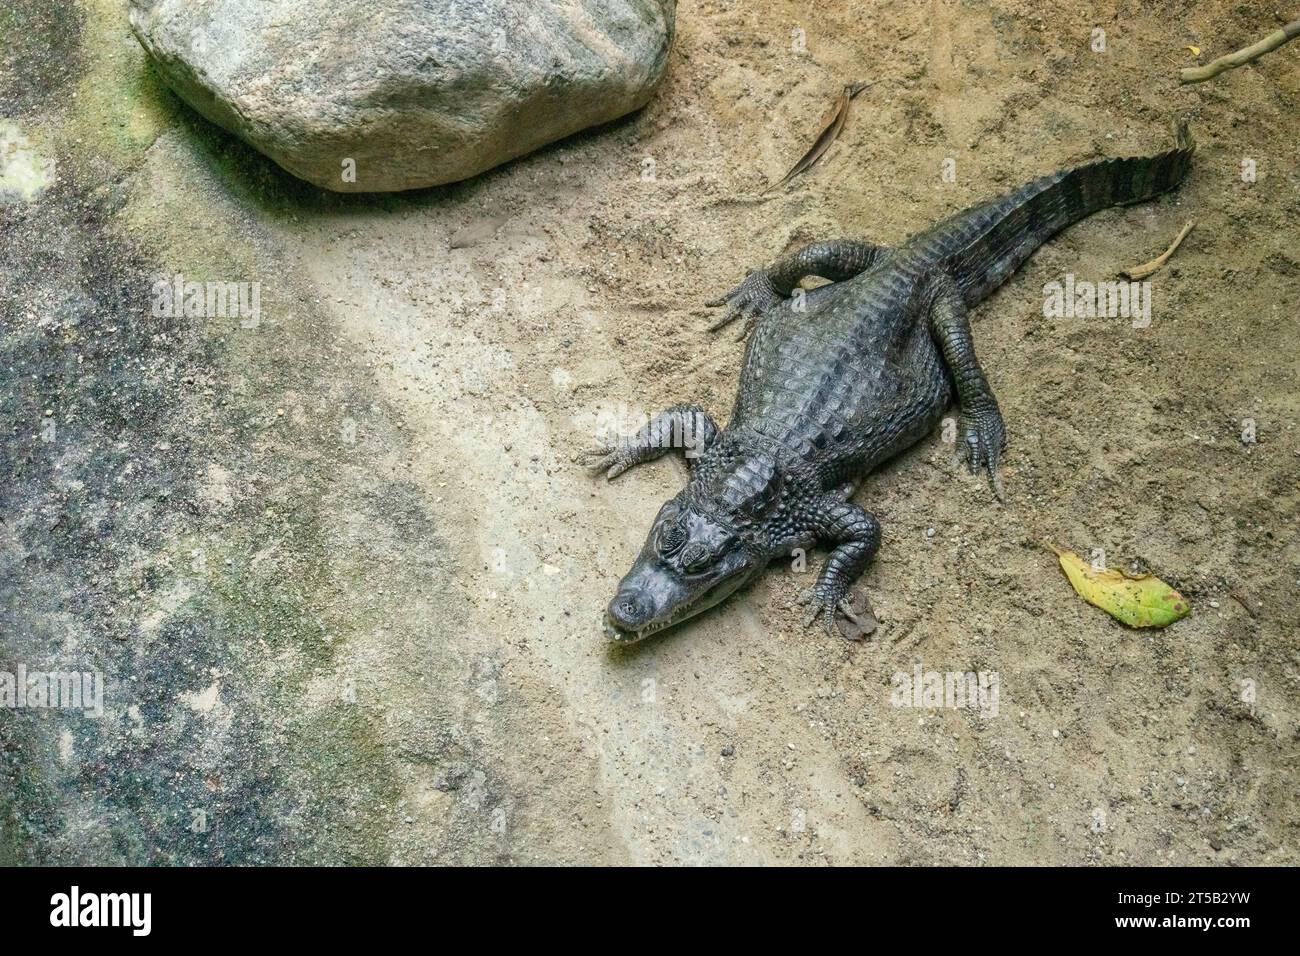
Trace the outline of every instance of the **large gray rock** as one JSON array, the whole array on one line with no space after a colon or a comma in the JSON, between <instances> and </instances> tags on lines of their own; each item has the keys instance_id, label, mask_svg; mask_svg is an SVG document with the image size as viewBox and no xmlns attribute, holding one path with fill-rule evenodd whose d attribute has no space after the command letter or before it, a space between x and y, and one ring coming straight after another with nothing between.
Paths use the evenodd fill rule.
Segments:
<instances>
[{"instance_id":1,"label":"large gray rock","mask_svg":"<svg viewBox=\"0 0 1300 956\"><path fill-rule=\"evenodd\" d=\"M336 191L392 191L461 180L584 128L613 120L644 105L664 71L674 29L676 0L188 0L131 0L131 26L170 86L197 111L246 140L296 176Z\"/></svg>"}]
</instances>

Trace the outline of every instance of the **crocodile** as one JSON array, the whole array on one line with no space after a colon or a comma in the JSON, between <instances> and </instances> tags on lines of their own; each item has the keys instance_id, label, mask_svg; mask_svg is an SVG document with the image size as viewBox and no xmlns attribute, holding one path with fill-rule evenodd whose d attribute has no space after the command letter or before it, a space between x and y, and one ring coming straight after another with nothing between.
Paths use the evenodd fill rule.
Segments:
<instances>
[{"instance_id":1,"label":"crocodile","mask_svg":"<svg viewBox=\"0 0 1300 956\"><path fill-rule=\"evenodd\" d=\"M675 449L684 452L690 477L685 488L661 507L637 558L605 611L605 632L615 642L635 642L713 607L755 579L770 561L821 544L831 551L813 586L800 595L807 627L821 615L828 634L841 616L857 621L850 591L879 550L882 528L876 516L851 500L862 477L933 430L956 399L958 449L972 475L985 471L1000 499L999 466L1008 441L1003 415L975 353L969 311L1011 276L1043 243L1070 225L1101 209L1149 200L1179 185L1190 168L1195 145L1186 123L1180 123L1174 149L1151 156L1102 160L1039 178L997 199L968 208L891 249L861 240L816 241L748 274L737 287L705 305L728 307L714 328L744 318L747 340L737 396L729 423L722 429L700 404L668 407L628 439L603 444L587 453L587 466L610 479ZM800 285L809 276L830 281L809 291Z\"/></svg>"}]
</instances>

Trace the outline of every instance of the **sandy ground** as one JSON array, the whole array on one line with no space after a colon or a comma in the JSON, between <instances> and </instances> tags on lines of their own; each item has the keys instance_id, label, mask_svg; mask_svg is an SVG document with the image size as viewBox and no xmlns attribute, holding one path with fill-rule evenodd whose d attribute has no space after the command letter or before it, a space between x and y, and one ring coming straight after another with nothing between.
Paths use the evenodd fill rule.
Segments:
<instances>
[{"instance_id":1,"label":"sandy ground","mask_svg":"<svg viewBox=\"0 0 1300 956\"><path fill-rule=\"evenodd\" d=\"M4 376L0 391L0 666L102 671L105 717L0 709L0 862L1214 864L1298 862L1300 367L1296 48L1192 89L1173 82L1193 43L1212 55L1244 44L1279 23L1270 4L1084 3L1046 13L1032 1L881 3L682 2L670 75L647 110L460 185L396 197L322 196L187 111L152 76L115 0L83 0L58 13L33 0L5 0L0 107L51 182L31 198L0 205ZM1171 199L1097 215L1051 243L975 314L977 343L1011 431L1003 504L957 467L937 434L867 481L856 499L883 517L884 549L864 580L882 627L859 645L800 628L793 600L815 572L774 567L758 585L692 624L625 651L606 646L598 619L660 503L684 481L683 465L667 459L605 484L574 463L602 423L694 399L726 419L742 347L732 334L709 335L703 302L797 242L846 234L894 244L938 218L1064 165L1165 147L1175 116L1190 115L1201 149L1190 181ZM1129 631L1072 594L1044 541L1158 573L1193 601L1194 614L1164 631ZM1152 321L1043 317L1045 283L1104 278L1159 253L1188 218L1199 225L1152 287ZM261 283L260 321L152 316L151 282L174 277ZM893 674L923 670L997 673L998 713L891 706ZM826 163L788 187L759 196L802 152L840 87L872 80Z\"/></svg>"}]
</instances>

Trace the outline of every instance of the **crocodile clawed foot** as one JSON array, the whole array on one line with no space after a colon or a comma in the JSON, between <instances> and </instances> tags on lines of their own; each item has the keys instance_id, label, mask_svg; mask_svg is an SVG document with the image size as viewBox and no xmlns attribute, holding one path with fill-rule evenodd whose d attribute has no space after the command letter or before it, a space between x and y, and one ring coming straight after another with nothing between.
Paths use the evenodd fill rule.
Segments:
<instances>
[{"instance_id":1,"label":"crocodile clawed foot","mask_svg":"<svg viewBox=\"0 0 1300 956\"><path fill-rule=\"evenodd\" d=\"M840 632L846 639L857 640L875 631L876 622L864 595L856 602L846 593L840 595L840 589L817 585L801 593L797 599L800 604L807 605L802 621L803 626L809 627L821 616L828 637L835 634L837 620L840 624ZM862 608L855 607L855 603L862 604Z\"/></svg>"},{"instance_id":2,"label":"crocodile clawed foot","mask_svg":"<svg viewBox=\"0 0 1300 956\"><path fill-rule=\"evenodd\" d=\"M593 476L604 472L607 480L612 480L627 470L635 464L628 455L626 447L605 445L583 451L580 456L583 465Z\"/></svg>"},{"instance_id":3,"label":"crocodile clawed foot","mask_svg":"<svg viewBox=\"0 0 1300 956\"><path fill-rule=\"evenodd\" d=\"M999 409L995 403L962 412L960 424L961 438L961 453L971 474L976 474L982 467L987 470L992 487L999 500L1004 499L998 469L1002 455L1007 446L1005 426Z\"/></svg>"},{"instance_id":4,"label":"crocodile clawed foot","mask_svg":"<svg viewBox=\"0 0 1300 956\"><path fill-rule=\"evenodd\" d=\"M709 326L709 332L715 332L741 317L747 319L740 338L746 337L752 324L764 312L782 301L767 273L761 269L750 273L738 286L726 294L705 303L707 307L727 306L726 312Z\"/></svg>"}]
</instances>

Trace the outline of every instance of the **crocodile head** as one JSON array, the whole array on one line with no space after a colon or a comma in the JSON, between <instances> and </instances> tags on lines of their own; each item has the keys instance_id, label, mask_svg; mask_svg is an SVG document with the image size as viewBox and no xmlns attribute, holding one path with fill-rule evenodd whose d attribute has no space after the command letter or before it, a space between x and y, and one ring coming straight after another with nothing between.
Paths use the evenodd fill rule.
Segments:
<instances>
[{"instance_id":1,"label":"crocodile head","mask_svg":"<svg viewBox=\"0 0 1300 956\"><path fill-rule=\"evenodd\" d=\"M632 643L694 616L721 602L756 576L767 563L768 557L745 531L744 524L711 503L692 498L688 489L666 503L661 509L631 570L624 576L605 616L605 633L616 643Z\"/></svg>"}]
</instances>

